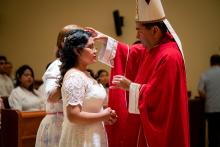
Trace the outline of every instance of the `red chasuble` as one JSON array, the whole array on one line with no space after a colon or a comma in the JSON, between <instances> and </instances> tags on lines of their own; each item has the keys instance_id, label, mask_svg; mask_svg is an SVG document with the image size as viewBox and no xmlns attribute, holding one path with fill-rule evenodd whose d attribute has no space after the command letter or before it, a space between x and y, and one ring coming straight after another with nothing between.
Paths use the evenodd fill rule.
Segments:
<instances>
[{"instance_id":1,"label":"red chasuble","mask_svg":"<svg viewBox=\"0 0 220 147\"><path fill-rule=\"evenodd\" d=\"M118 117L119 115L118 121L116 124L107 127L107 130L109 142L109 147L132 147L136 146L145 147L189 147L189 136L188 113L188 103L186 79L184 61L177 45L171 36L168 33L158 46L149 51L141 45L136 45L130 48L130 53L128 52L128 48L125 44L118 43L116 55L114 62L115 67L111 71L111 81L113 76L118 74L123 75L135 83L142 84L139 93L139 107L140 115L128 113L127 105L129 104L125 91L119 90L111 89L109 93L109 106L116 110Z\"/></svg>"},{"instance_id":2,"label":"red chasuble","mask_svg":"<svg viewBox=\"0 0 220 147\"><path fill-rule=\"evenodd\" d=\"M181 53L179 50L177 45L168 33L167 36L161 41L160 45L150 50L147 55L144 59L136 78L134 82L141 84L139 95L139 108L141 120L142 128L141 134L140 138L145 138L145 142L150 147L189 147L189 136L188 113L188 103L187 90L186 77L184 63Z\"/></svg>"},{"instance_id":3,"label":"red chasuble","mask_svg":"<svg viewBox=\"0 0 220 147\"><path fill-rule=\"evenodd\" d=\"M109 89L109 101L108 106L115 110L118 116L118 118L117 122L113 125L106 125L106 131L107 129L109 147L127 147L132 146L137 143L137 138L140 126L140 119L139 115L129 114L128 113L128 107L127 109L128 101L128 92L127 94L124 90L116 89ZM114 68L111 69L111 73L110 80L111 81L114 75L123 75L127 77L129 79L134 80L137 74L141 60L141 54L143 57L143 55L146 50L141 44L134 45L130 47L124 44L120 43L118 43L116 55L114 61ZM110 81L110 87L112 84Z\"/></svg>"}]
</instances>

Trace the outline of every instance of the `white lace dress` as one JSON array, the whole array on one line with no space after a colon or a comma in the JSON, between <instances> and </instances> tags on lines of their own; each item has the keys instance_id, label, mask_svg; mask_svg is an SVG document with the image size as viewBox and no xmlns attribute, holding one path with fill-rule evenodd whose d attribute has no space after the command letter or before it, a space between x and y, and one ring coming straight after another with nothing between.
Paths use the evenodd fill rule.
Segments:
<instances>
[{"instance_id":1,"label":"white lace dress","mask_svg":"<svg viewBox=\"0 0 220 147\"><path fill-rule=\"evenodd\" d=\"M86 125L75 124L70 122L67 117L66 110L67 105L78 105L78 104L82 106L82 111L90 112L95 113L99 112L103 110L103 104L106 98L106 94L105 90L101 84L99 84L93 79L86 74L77 70L73 69L70 74L67 75L64 79L61 91L62 91L63 104L64 120L62 127L62 131L61 136L60 143L59 147L107 147L107 138L106 133L103 122L93 123Z\"/></svg>"}]
</instances>

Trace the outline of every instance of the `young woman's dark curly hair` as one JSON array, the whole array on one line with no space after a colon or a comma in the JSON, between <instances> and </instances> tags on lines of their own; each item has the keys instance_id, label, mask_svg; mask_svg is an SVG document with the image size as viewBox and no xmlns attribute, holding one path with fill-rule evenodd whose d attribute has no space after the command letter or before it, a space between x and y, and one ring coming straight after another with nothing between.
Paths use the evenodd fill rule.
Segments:
<instances>
[{"instance_id":1,"label":"young woman's dark curly hair","mask_svg":"<svg viewBox=\"0 0 220 147\"><path fill-rule=\"evenodd\" d=\"M68 32L65 36L64 43L64 47L60 52L60 60L62 64L61 64L60 68L61 76L59 80L59 84L61 87L63 80L64 76L67 71L73 67L76 67L78 64L78 60L81 53L85 47L88 42L89 38L91 37L91 33L88 32L83 30L78 29Z\"/></svg>"}]
</instances>

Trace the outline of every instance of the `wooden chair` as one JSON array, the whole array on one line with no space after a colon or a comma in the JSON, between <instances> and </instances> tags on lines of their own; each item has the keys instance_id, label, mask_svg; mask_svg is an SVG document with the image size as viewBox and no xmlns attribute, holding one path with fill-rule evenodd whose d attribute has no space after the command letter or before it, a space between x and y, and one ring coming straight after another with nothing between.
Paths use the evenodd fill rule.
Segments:
<instances>
[{"instance_id":1,"label":"wooden chair","mask_svg":"<svg viewBox=\"0 0 220 147\"><path fill-rule=\"evenodd\" d=\"M35 142L37 131L41 121L45 115L46 113L43 111L42 111L22 112L17 110L6 109L2 109L2 135L3 147L33 147L35 146Z\"/></svg>"}]
</instances>

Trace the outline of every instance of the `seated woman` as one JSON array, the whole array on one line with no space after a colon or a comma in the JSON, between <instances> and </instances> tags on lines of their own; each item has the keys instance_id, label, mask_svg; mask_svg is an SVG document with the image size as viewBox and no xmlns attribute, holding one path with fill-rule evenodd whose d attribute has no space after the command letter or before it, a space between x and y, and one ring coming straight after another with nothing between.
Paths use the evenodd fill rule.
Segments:
<instances>
[{"instance_id":1,"label":"seated woman","mask_svg":"<svg viewBox=\"0 0 220 147\"><path fill-rule=\"evenodd\" d=\"M34 84L34 75L33 71L31 67L27 65L24 65L20 67L16 72L15 79L16 77L16 87L11 93L8 100L9 100L9 104L12 109L16 109L22 111L33 111L44 110L45 108L45 104L44 106L45 99L41 96L39 91L35 90L33 86Z\"/></svg>"},{"instance_id":2,"label":"seated woman","mask_svg":"<svg viewBox=\"0 0 220 147\"><path fill-rule=\"evenodd\" d=\"M98 69L96 76L96 80L103 85L106 90L108 89L109 85L109 75L108 71L104 69L100 69L99 71Z\"/></svg>"}]
</instances>

